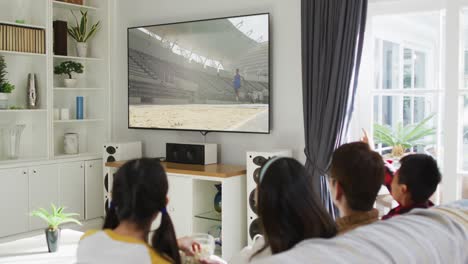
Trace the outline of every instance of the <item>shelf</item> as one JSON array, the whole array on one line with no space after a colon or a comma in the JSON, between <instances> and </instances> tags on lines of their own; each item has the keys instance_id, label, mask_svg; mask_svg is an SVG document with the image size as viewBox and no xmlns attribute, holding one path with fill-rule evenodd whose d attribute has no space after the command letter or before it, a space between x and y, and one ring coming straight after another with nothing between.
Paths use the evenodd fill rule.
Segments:
<instances>
[{"instance_id":1,"label":"shelf","mask_svg":"<svg viewBox=\"0 0 468 264\"><path fill-rule=\"evenodd\" d=\"M35 25L29 24L25 24L13 22L1 21L0 19L0 24L7 25L17 26L20 27L24 27L38 29L46 29L46 27L44 26Z\"/></svg>"},{"instance_id":2,"label":"shelf","mask_svg":"<svg viewBox=\"0 0 468 264\"><path fill-rule=\"evenodd\" d=\"M98 8L89 6L75 4L67 3L59 1L53 1L53 4L54 8L64 8L72 10L81 10L85 9L86 10L90 10L94 11L98 10Z\"/></svg>"},{"instance_id":3,"label":"shelf","mask_svg":"<svg viewBox=\"0 0 468 264\"><path fill-rule=\"evenodd\" d=\"M75 119L71 119L69 120L54 120L54 123L57 124L77 123L83 123L98 122L102 122L105 120L103 119L85 119L79 120Z\"/></svg>"},{"instance_id":4,"label":"shelf","mask_svg":"<svg viewBox=\"0 0 468 264\"><path fill-rule=\"evenodd\" d=\"M102 154L100 153L81 153L77 154L62 154L56 155L55 154L54 159L62 159L79 158L102 158Z\"/></svg>"},{"instance_id":5,"label":"shelf","mask_svg":"<svg viewBox=\"0 0 468 264\"><path fill-rule=\"evenodd\" d=\"M16 166L20 163L26 163L35 162L46 161L47 159L47 157L21 157L17 159L0 159L0 167L11 165L15 165Z\"/></svg>"},{"instance_id":6,"label":"shelf","mask_svg":"<svg viewBox=\"0 0 468 264\"><path fill-rule=\"evenodd\" d=\"M48 111L44 109L7 109L5 110L0 110L0 113L26 113L30 112L41 113L45 113Z\"/></svg>"},{"instance_id":7,"label":"shelf","mask_svg":"<svg viewBox=\"0 0 468 264\"><path fill-rule=\"evenodd\" d=\"M54 55L53 57L56 59L61 59L74 60L91 61L101 61L104 59L98 58L86 57L82 57L68 56Z\"/></svg>"},{"instance_id":8,"label":"shelf","mask_svg":"<svg viewBox=\"0 0 468 264\"><path fill-rule=\"evenodd\" d=\"M12 51L0 50L0 54L15 55L27 56L44 57L45 59L46 55L47 54L40 53L36 53L20 52Z\"/></svg>"},{"instance_id":9,"label":"shelf","mask_svg":"<svg viewBox=\"0 0 468 264\"><path fill-rule=\"evenodd\" d=\"M102 88L72 88L60 87L56 87L55 86L54 91L104 91L104 89Z\"/></svg>"},{"instance_id":10,"label":"shelf","mask_svg":"<svg viewBox=\"0 0 468 264\"><path fill-rule=\"evenodd\" d=\"M194 216L197 218L206 219L208 220L219 221L223 220L221 218L221 213L219 213L215 211L211 211L209 212L204 213L196 215Z\"/></svg>"}]
</instances>

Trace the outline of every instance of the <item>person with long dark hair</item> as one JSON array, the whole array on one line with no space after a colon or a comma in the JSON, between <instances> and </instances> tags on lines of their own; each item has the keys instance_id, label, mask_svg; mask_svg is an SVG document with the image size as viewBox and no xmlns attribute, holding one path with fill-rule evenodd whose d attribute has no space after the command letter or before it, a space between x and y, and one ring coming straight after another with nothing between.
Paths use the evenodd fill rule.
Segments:
<instances>
[{"instance_id":1,"label":"person with long dark hair","mask_svg":"<svg viewBox=\"0 0 468 264\"><path fill-rule=\"evenodd\" d=\"M243 249L239 255L233 258L230 262L238 264L245 263L289 250L303 240L314 238L330 238L336 235L337 229L334 221L323 207L313 189L311 176L300 162L294 159L283 157L276 157L266 162L261 168L258 179L257 192L257 210L263 232L263 236L257 236L253 245ZM216 261L203 260L205 264L220 263Z\"/></svg>"},{"instance_id":2,"label":"person with long dark hair","mask_svg":"<svg viewBox=\"0 0 468 264\"><path fill-rule=\"evenodd\" d=\"M144 158L130 161L123 165L114 176L112 191L112 202L105 219L102 231L92 231L85 234L79 244L77 255L77 263L157 263L182 263L178 248L192 255L192 246L196 246L187 238L177 241L171 219L166 209L168 188L168 182L166 174L158 160ZM161 222L159 227L154 233L151 239L151 245L147 242L151 225L158 215L161 215Z\"/></svg>"}]
</instances>

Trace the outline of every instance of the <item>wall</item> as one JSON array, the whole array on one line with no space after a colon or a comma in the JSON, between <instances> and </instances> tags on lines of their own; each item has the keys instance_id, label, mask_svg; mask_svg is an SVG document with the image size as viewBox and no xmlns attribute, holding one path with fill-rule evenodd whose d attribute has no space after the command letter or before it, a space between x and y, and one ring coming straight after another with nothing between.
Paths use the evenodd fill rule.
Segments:
<instances>
[{"instance_id":1,"label":"wall","mask_svg":"<svg viewBox=\"0 0 468 264\"><path fill-rule=\"evenodd\" d=\"M190 20L267 12L271 13L271 34L270 38L272 47L271 57L272 73L272 130L270 135L226 133L209 133L206 138L207 142L220 144L219 161L224 163L239 164L245 164L245 152L249 150L264 150L284 148L293 149L294 156L303 161L305 160L303 153L304 141L302 105L301 68L301 47L300 0L238 0L234 1L222 0L142 0L122 1L115 1L113 20L114 27L112 68L113 74L112 139L116 141L143 140L145 156L164 156L166 142L203 142L203 138L199 132L173 131L143 130L127 129L127 122L127 27Z\"/></svg>"}]
</instances>

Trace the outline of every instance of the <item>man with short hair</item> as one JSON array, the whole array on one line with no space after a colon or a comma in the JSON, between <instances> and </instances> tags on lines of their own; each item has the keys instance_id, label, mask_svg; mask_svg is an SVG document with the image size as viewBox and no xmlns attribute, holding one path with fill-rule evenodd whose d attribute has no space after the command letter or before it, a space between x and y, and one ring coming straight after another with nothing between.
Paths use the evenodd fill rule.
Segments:
<instances>
[{"instance_id":1,"label":"man with short hair","mask_svg":"<svg viewBox=\"0 0 468 264\"><path fill-rule=\"evenodd\" d=\"M329 176L333 201L339 210L341 218L336 221L339 233L344 233L360 226L372 223L378 220L378 210L373 208L378 193L384 181L385 166L381 157L378 153L371 150L368 144L361 142L353 142L341 146L333 153L331 168L329 172Z\"/></svg>"}]
</instances>

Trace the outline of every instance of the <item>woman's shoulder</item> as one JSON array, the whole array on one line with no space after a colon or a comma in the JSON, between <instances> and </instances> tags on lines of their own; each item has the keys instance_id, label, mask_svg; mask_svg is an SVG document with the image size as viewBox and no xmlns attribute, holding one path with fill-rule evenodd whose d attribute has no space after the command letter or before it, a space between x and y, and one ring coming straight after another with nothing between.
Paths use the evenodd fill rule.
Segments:
<instances>
[{"instance_id":1,"label":"woman's shoulder","mask_svg":"<svg viewBox=\"0 0 468 264\"><path fill-rule=\"evenodd\" d=\"M91 229L93 230L89 230L87 231L81 236L80 241L85 239L86 238L87 238L99 232L102 232L102 230L97 230Z\"/></svg>"},{"instance_id":2,"label":"woman's shoulder","mask_svg":"<svg viewBox=\"0 0 468 264\"><path fill-rule=\"evenodd\" d=\"M271 256L271 251L269 247L268 247L264 249L265 245L265 240L263 236L259 235L256 235L253 240L253 244L250 246L244 247L241 251L237 256L233 257L229 263L240 263L238 264L245 263L250 263L251 259L255 259L264 257L269 256Z\"/></svg>"}]
</instances>

